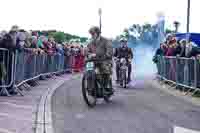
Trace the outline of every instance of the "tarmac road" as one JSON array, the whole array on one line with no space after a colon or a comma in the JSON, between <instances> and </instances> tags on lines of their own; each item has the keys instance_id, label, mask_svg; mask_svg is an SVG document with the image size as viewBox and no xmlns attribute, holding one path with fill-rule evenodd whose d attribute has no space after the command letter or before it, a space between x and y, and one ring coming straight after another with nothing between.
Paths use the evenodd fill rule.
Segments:
<instances>
[{"instance_id":1,"label":"tarmac road","mask_svg":"<svg viewBox=\"0 0 200 133\"><path fill-rule=\"evenodd\" d=\"M55 133L173 133L174 126L184 127L186 128L200 131L200 107L192 104L181 99L166 93L162 91L156 87L152 84L154 78L148 77L143 77L137 78L131 83L127 89L123 89L115 85L116 92L112 99L112 103L106 103L102 100L99 100L97 105L95 108L91 109L88 108L83 100L81 90L81 74L73 75L73 78L65 83L61 87L57 89L52 98L52 109L53 127Z\"/></svg>"}]
</instances>

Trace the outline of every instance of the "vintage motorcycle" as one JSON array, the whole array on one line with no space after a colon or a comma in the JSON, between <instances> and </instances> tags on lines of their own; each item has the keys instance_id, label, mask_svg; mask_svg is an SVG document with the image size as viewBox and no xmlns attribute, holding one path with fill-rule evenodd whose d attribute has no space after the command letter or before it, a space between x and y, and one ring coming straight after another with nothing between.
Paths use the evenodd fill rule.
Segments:
<instances>
[{"instance_id":1,"label":"vintage motorcycle","mask_svg":"<svg viewBox=\"0 0 200 133\"><path fill-rule=\"evenodd\" d=\"M85 61L85 69L82 80L82 92L83 98L86 103L89 107L94 107L96 104L98 98L102 98L107 102L111 101L110 100L110 98L114 93L115 92L109 90L113 90L112 85L112 77L106 77L107 75L100 74L98 69L95 64L96 64L101 61L105 61L106 60L94 59L94 58Z\"/></svg>"},{"instance_id":2,"label":"vintage motorcycle","mask_svg":"<svg viewBox=\"0 0 200 133\"><path fill-rule=\"evenodd\" d=\"M116 60L116 64L119 65L119 82L121 87L126 88L128 83L127 81L128 77L128 68L127 63L128 63L126 59L127 58L119 58L121 59L117 58L114 60Z\"/></svg>"}]
</instances>

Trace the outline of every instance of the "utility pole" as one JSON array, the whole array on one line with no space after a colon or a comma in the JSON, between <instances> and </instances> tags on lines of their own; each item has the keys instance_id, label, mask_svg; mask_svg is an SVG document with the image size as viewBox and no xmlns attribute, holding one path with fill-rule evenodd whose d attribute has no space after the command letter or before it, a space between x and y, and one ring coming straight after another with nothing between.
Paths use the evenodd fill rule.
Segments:
<instances>
[{"instance_id":1,"label":"utility pole","mask_svg":"<svg viewBox=\"0 0 200 133\"><path fill-rule=\"evenodd\" d=\"M187 42L189 42L189 40L190 34L189 36L190 28L190 0L188 0L187 3Z\"/></svg>"},{"instance_id":2,"label":"utility pole","mask_svg":"<svg viewBox=\"0 0 200 133\"><path fill-rule=\"evenodd\" d=\"M190 22L190 0L188 0L188 2L187 6L188 4L187 9L187 33L189 33L190 29L189 30L190 26L189 28Z\"/></svg>"},{"instance_id":3,"label":"utility pole","mask_svg":"<svg viewBox=\"0 0 200 133\"><path fill-rule=\"evenodd\" d=\"M190 41L190 32L189 34L190 30L189 27L190 29L189 25L190 27L190 0L188 0L187 3L187 34L186 35L187 45ZM189 52L188 49L186 49L185 53L187 56ZM188 46L192 47L189 45L188 45Z\"/></svg>"}]
</instances>

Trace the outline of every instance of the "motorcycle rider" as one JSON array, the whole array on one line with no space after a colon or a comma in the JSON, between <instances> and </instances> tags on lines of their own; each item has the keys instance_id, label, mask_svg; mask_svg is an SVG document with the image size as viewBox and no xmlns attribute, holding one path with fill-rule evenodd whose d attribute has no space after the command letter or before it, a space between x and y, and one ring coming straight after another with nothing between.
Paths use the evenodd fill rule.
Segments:
<instances>
[{"instance_id":1,"label":"motorcycle rider","mask_svg":"<svg viewBox=\"0 0 200 133\"><path fill-rule=\"evenodd\" d=\"M131 61L133 58L133 54L131 48L128 48L127 41L127 39L125 38L121 38L120 41L120 48L116 48L115 52L114 53L114 57L118 59L125 58L127 62L128 70L128 77L127 82L129 83L131 80L131 76L132 66ZM119 71L120 65L118 62L116 65L116 69L117 83L119 82Z\"/></svg>"},{"instance_id":2,"label":"motorcycle rider","mask_svg":"<svg viewBox=\"0 0 200 133\"><path fill-rule=\"evenodd\" d=\"M99 27L94 26L89 29L89 32L92 38L91 42L87 45L87 50L86 54L87 58L93 58L100 59L104 60L105 58L105 61L103 61L95 63L95 65L98 69L100 74L104 76L103 78L104 78L109 79L104 81L108 81L111 80L112 72L112 59L113 53L112 42L109 40L101 36L101 32L99 28ZM113 89L111 88L107 88L105 87L107 92L110 94L111 92L113 95ZM102 78L103 77L96 77L98 78Z\"/></svg>"}]
</instances>

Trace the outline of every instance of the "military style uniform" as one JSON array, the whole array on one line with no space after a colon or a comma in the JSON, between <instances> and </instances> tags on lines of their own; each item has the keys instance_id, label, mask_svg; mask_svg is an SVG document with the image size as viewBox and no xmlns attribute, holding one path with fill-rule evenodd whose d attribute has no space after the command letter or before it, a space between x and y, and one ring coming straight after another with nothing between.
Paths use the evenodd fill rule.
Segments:
<instances>
[{"instance_id":1,"label":"military style uniform","mask_svg":"<svg viewBox=\"0 0 200 133\"><path fill-rule=\"evenodd\" d=\"M131 60L133 58L133 54L131 48L128 48L128 47L124 49L122 48L117 48L114 53L114 57L121 58L125 58L126 59L128 64L127 63L128 69L128 81L132 80L131 79L131 74L132 68L131 61L129 64L128 61L129 57ZM118 63L116 67L116 72L117 76L116 74L117 78L117 82L119 79L119 71L120 67Z\"/></svg>"},{"instance_id":2,"label":"military style uniform","mask_svg":"<svg viewBox=\"0 0 200 133\"><path fill-rule=\"evenodd\" d=\"M112 74L112 59L113 53L112 42L109 40L103 37L99 37L99 38L90 42L87 47L88 48L87 51L87 55L93 53L97 54L96 55L96 58L99 59L104 59L106 60L99 63L96 64L96 67L99 68L100 73L103 74L110 74L108 75Z\"/></svg>"}]
</instances>

